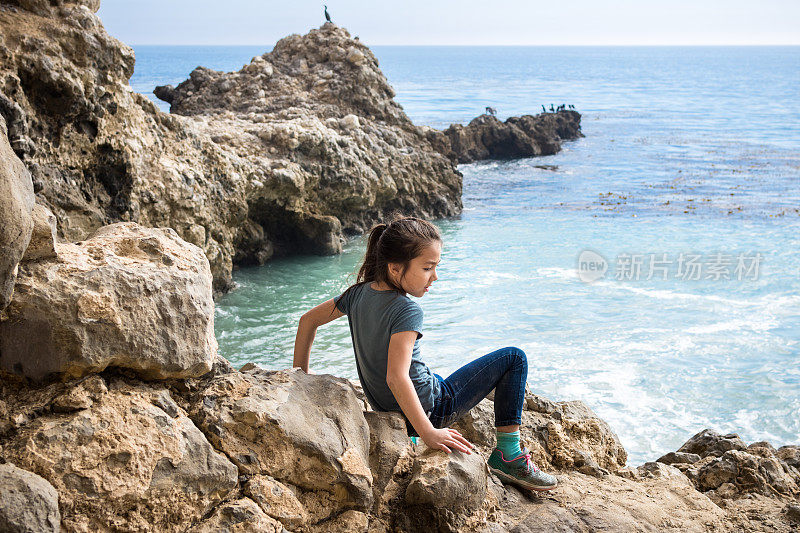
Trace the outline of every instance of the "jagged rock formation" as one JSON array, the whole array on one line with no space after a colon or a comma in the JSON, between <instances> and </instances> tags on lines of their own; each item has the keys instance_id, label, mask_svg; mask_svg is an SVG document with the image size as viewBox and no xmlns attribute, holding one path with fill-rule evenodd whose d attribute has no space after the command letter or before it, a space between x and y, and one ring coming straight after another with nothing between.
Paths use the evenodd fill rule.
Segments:
<instances>
[{"instance_id":1,"label":"jagged rock formation","mask_svg":"<svg viewBox=\"0 0 800 533\"><path fill-rule=\"evenodd\" d=\"M484 461L490 449L476 432L471 438L478 446L472 455L446 454L410 444L400 415L367 411L357 388L341 378L290 371L265 371L251 364L239 372L219 358L210 373L200 378L146 383L131 375L109 370L77 380L37 386L6 374L0 382L0 458L40 477L57 491L62 527L67 530L103 529L105 524L121 530L212 531L228 528L241 531L523 531L527 532L611 530L706 531L790 531L797 526L796 494L791 491L762 494L703 493L678 467L654 461L633 469L620 464L617 436L581 402L553 402L528 394L523 423L525 445L540 452L540 465L557 474L560 488L548 494L528 494L503 485L486 471ZM800 476L795 466L797 447L783 447L776 456L778 466L795 485ZM466 431L491 426L493 411L488 399L460 427ZM582 455L587 463L608 456L613 460L585 473L573 459L571 466L554 467L564 458ZM40 503L54 500L34 497L16 506L19 514L35 504L39 516L52 516L52 508ZM544 425L535 425L541 414L530 407L544 402L557 406ZM761 444L736 452L751 461ZM551 431L563 436L553 441Z\"/></svg>"},{"instance_id":2,"label":"jagged rock formation","mask_svg":"<svg viewBox=\"0 0 800 533\"><path fill-rule=\"evenodd\" d=\"M766 496L781 495L800 497L800 479L797 475L800 467L800 446L784 446L777 450L767 442L757 442L748 446L735 434L721 435L711 430L704 430L691 438L678 451L667 454L658 459L659 462L673 465L683 472L692 480L696 487L718 501L726 498L739 497L754 493Z\"/></svg>"},{"instance_id":3,"label":"jagged rock formation","mask_svg":"<svg viewBox=\"0 0 800 533\"><path fill-rule=\"evenodd\" d=\"M179 238L173 230L144 228L130 222L104 226L81 244L55 244L56 257L39 256L39 260L23 262L15 286L13 299L0 318L0 368L35 379L43 379L53 374L77 377L112 366L132 368L148 379L200 376L210 370L217 348L213 325L214 304L211 295L211 275L208 263L201 250Z\"/></svg>"},{"instance_id":4,"label":"jagged rock formation","mask_svg":"<svg viewBox=\"0 0 800 533\"><path fill-rule=\"evenodd\" d=\"M438 150L459 163L466 163L487 159L502 159L550 155L557 153L561 148L562 141L576 139L583 136L580 130L581 115L577 111L564 110L556 113L543 113L535 116L529 115L509 118L503 123L492 115L485 114L475 118L467 126L453 125L443 132L444 141L437 135L431 133L432 141Z\"/></svg>"},{"instance_id":5,"label":"jagged rock formation","mask_svg":"<svg viewBox=\"0 0 800 533\"><path fill-rule=\"evenodd\" d=\"M238 72L225 73L199 67L178 87L160 87L154 92L171 103L171 113L202 118L201 125L224 150L264 167L270 163L281 184L287 187L284 191L270 191L269 180L260 179L249 195L250 218L269 234L282 234L276 213L295 210L304 202L312 212L336 217L303 222L297 220L297 226L310 225L306 233L317 235L314 245L306 242L304 251L314 251L313 245L327 252L339 251L339 242L323 240L324 235L361 233L391 209L419 213L429 217L449 216L460 212L461 180L452 163L433 150L422 129L414 126L393 98L394 92L380 70L372 52L342 28L329 23L303 36L293 35L280 40L271 52L256 57ZM248 261L245 252L255 245L242 242L242 261Z\"/></svg>"},{"instance_id":6,"label":"jagged rock formation","mask_svg":"<svg viewBox=\"0 0 800 533\"><path fill-rule=\"evenodd\" d=\"M2 398L8 405L15 429L2 437L3 458L46 479L57 491L63 529L69 531L105 531L113 529L127 531L183 531L187 525L197 521L238 488L238 469L222 454L214 450L205 437L173 400L164 385L93 375L67 384L56 383L39 389L29 389L4 376Z\"/></svg>"},{"instance_id":7,"label":"jagged rock formation","mask_svg":"<svg viewBox=\"0 0 800 533\"><path fill-rule=\"evenodd\" d=\"M345 235L359 233L393 210L430 218L455 215L461 211L461 176L449 160L435 151L392 99L392 92L370 51L342 29L329 24L304 36L294 35L280 41L270 56L257 58L238 73L222 74L199 68L171 97L176 109L193 117L161 113L146 97L132 92L128 83L134 64L133 50L108 35L95 14L99 1L0 1L0 114L6 118L11 146L31 171L37 196L58 218L60 236L69 241L84 239L99 227L117 221L134 221L146 226L171 227L184 239L201 247L210 261L216 292L230 288L232 264L260 264L277 254L308 253L338 253Z\"/></svg>"}]
</instances>

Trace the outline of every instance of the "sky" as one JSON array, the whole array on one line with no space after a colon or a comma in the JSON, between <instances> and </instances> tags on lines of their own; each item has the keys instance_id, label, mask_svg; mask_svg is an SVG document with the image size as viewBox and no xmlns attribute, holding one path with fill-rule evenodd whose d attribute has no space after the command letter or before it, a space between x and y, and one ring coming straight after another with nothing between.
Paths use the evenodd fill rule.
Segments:
<instances>
[{"instance_id":1,"label":"sky","mask_svg":"<svg viewBox=\"0 0 800 533\"><path fill-rule=\"evenodd\" d=\"M418 0L382 1L329 0L327 6L334 23L344 27L368 45L800 45L800 0L569 0L557 3L528 0L496 1L478 0ZM103 0L98 13L110 34L130 45L156 44L215 45L271 45L284 36L294 33L304 33L324 23L322 3L303 0L262 1L252 0Z\"/></svg>"}]
</instances>

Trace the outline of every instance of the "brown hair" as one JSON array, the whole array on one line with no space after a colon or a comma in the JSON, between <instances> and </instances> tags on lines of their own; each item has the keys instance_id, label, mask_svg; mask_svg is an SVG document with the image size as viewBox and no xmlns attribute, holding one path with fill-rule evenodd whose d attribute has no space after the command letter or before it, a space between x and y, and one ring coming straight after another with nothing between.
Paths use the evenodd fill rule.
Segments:
<instances>
[{"instance_id":1,"label":"brown hair","mask_svg":"<svg viewBox=\"0 0 800 533\"><path fill-rule=\"evenodd\" d=\"M373 226L369 235L367 249L361 266L358 271L356 282L345 290L342 297L356 286L375 281L385 283L400 295L404 295L405 291L390 279L388 267L388 263L398 263L403 264L401 278L404 275L410 261L421 254L424 248L435 242L442 242L440 232L432 223L419 218L399 215L395 215L389 223L381 223Z\"/></svg>"}]
</instances>

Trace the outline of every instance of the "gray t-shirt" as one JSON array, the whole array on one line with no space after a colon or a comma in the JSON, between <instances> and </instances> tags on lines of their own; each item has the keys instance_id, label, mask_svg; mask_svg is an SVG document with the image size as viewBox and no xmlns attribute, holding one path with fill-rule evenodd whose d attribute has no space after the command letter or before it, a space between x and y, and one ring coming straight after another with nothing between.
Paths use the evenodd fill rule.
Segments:
<instances>
[{"instance_id":1,"label":"gray t-shirt","mask_svg":"<svg viewBox=\"0 0 800 533\"><path fill-rule=\"evenodd\" d=\"M423 312L419 304L393 290L379 291L371 287L370 282L354 286L343 299L344 294L334 297L337 308L348 316L359 378L367 398L373 409L380 411L402 411L386 382L389 340L392 334L404 331L417 331L417 338L414 344L409 374L423 408L427 412L431 410L440 388L439 382L420 357L419 340L422 336Z\"/></svg>"}]
</instances>

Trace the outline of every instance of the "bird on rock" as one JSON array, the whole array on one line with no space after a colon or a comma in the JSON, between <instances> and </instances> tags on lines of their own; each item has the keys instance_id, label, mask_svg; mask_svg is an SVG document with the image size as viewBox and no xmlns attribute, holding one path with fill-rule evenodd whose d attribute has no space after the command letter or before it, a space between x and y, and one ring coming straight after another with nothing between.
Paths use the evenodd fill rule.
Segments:
<instances>
[{"instance_id":1,"label":"bird on rock","mask_svg":"<svg viewBox=\"0 0 800 533\"><path fill-rule=\"evenodd\" d=\"M324 15L326 19L327 22L332 22L331 19L331 18L327 10L327 6L325 5L324 5Z\"/></svg>"}]
</instances>

